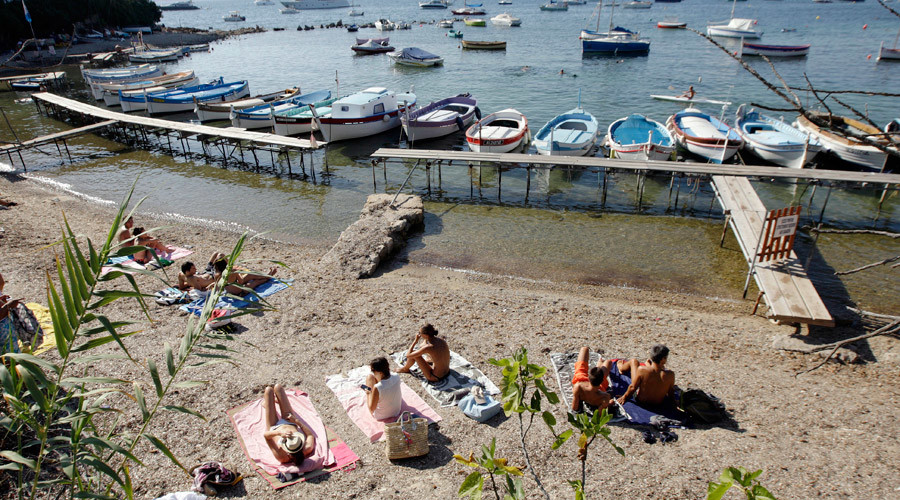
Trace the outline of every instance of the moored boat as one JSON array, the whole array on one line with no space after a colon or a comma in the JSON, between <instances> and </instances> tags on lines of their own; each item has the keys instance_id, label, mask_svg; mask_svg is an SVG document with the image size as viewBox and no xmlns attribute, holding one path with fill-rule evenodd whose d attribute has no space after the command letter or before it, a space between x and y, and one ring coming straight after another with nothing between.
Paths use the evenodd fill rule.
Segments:
<instances>
[{"instance_id":1,"label":"moored boat","mask_svg":"<svg viewBox=\"0 0 900 500\"><path fill-rule=\"evenodd\" d=\"M491 18L492 24L502 26L507 26L511 27L520 26L522 22L520 18L512 16L508 13L502 13L498 15Z\"/></svg>"},{"instance_id":2,"label":"moored boat","mask_svg":"<svg viewBox=\"0 0 900 500\"><path fill-rule=\"evenodd\" d=\"M283 6L293 8L299 10L305 10L328 9L350 7L351 3L346 0L295 0L293 1L283 1L281 2Z\"/></svg>"},{"instance_id":3,"label":"moored boat","mask_svg":"<svg viewBox=\"0 0 900 500\"><path fill-rule=\"evenodd\" d=\"M506 153L514 150L527 142L528 128L528 120L523 114L514 109L505 109L486 116L467 129L466 134L466 139L469 149L475 152L498 153Z\"/></svg>"},{"instance_id":4,"label":"moored boat","mask_svg":"<svg viewBox=\"0 0 900 500\"><path fill-rule=\"evenodd\" d=\"M427 0L419 3L420 8L427 9L446 9L449 4L448 0Z\"/></svg>"},{"instance_id":5,"label":"moored boat","mask_svg":"<svg viewBox=\"0 0 900 500\"><path fill-rule=\"evenodd\" d=\"M448 37L453 38L463 38L463 32L459 30L455 30L451 29L447 34Z\"/></svg>"},{"instance_id":6,"label":"moored boat","mask_svg":"<svg viewBox=\"0 0 900 500\"><path fill-rule=\"evenodd\" d=\"M507 42L505 41L478 41L462 40L461 44L463 49L476 50L506 50Z\"/></svg>"},{"instance_id":7,"label":"moored boat","mask_svg":"<svg viewBox=\"0 0 900 500\"><path fill-rule=\"evenodd\" d=\"M786 123L762 114L754 110L747 112L742 105L736 112L735 129L744 141L744 147L751 152L762 159L781 166L793 168L802 168L818 154L822 147L820 142L809 134L801 131Z\"/></svg>"},{"instance_id":8,"label":"moored boat","mask_svg":"<svg viewBox=\"0 0 900 500\"><path fill-rule=\"evenodd\" d=\"M438 27L448 29L453 28L454 24L453 20L446 19L438 22Z\"/></svg>"},{"instance_id":9,"label":"moored boat","mask_svg":"<svg viewBox=\"0 0 900 500\"><path fill-rule=\"evenodd\" d=\"M459 9L452 10L451 12L456 15L485 15L486 11L481 8L483 4L482 3L476 4L471 4L465 3L464 7Z\"/></svg>"},{"instance_id":10,"label":"moored boat","mask_svg":"<svg viewBox=\"0 0 900 500\"><path fill-rule=\"evenodd\" d=\"M142 63L161 62L173 62L177 61L179 57L183 55L181 49L150 49L139 51L135 53L129 54L128 58L130 62Z\"/></svg>"},{"instance_id":11,"label":"moored boat","mask_svg":"<svg viewBox=\"0 0 900 500\"><path fill-rule=\"evenodd\" d=\"M370 136L398 127L400 123L399 115L407 109L413 109L416 104L416 96L411 93L396 93L385 88L373 87L335 101L331 107L331 117L318 117L319 129L326 141L330 142L356 138Z\"/></svg>"},{"instance_id":12,"label":"moored boat","mask_svg":"<svg viewBox=\"0 0 900 500\"><path fill-rule=\"evenodd\" d=\"M237 11L230 11L228 15L223 16L223 21L228 22L242 22L246 20L246 17L242 15Z\"/></svg>"},{"instance_id":13,"label":"moored boat","mask_svg":"<svg viewBox=\"0 0 900 500\"><path fill-rule=\"evenodd\" d=\"M611 6L608 32L599 32L600 14L603 4L601 0L591 17L592 20L596 15L595 30L583 29L580 36L583 54L641 55L648 54L650 47L650 39L641 38L639 33L618 26L614 27L614 14L615 2Z\"/></svg>"},{"instance_id":14,"label":"moored boat","mask_svg":"<svg viewBox=\"0 0 900 500\"><path fill-rule=\"evenodd\" d=\"M92 92L97 91L104 102L107 106L115 106L119 105L119 91L130 92L142 92L151 88L159 90L169 88L174 88L182 86L191 86L199 84L199 80L191 69L187 71L162 76L136 82L132 82L125 84L96 84L91 86Z\"/></svg>"},{"instance_id":15,"label":"moored boat","mask_svg":"<svg viewBox=\"0 0 900 500\"><path fill-rule=\"evenodd\" d=\"M631 9L649 9L653 6L651 1L640 1L636 0L632 1L626 2L622 4L622 8Z\"/></svg>"},{"instance_id":16,"label":"moored boat","mask_svg":"<svg viewBox=\"0 0 900 500\"><path fill-rule=\"evenodd\" d=\"M712 36L738 38L760 38L763 33L754 28L757 23L755 19L733 18L726 23L721 23L711 24L707 26L707 35Z\"/></svg>"},{"instance_id":17,"label":"moored boat","mask_svg":"<svg viewBox=\"0 0 900 500\"><path fill-rule=\"evenodd\" d=\"M388 56L397 64L416 67L428 67L442 65L444 60L443 58L437 55L416 47L409 47L397 52L388 53Z\"/></svg>"},{"instance_id":18,"label":"moored boat","mask_svg":"<svg viewBox=\"0 0 900 500\"><path fill-rule=\"evenodd\" d=\"M486 23L484 19L474 18L465 18L464 21L465 25L469 26L478 27L485 27Z\"/></svg>"},{"instance_id":19,"label":"moored boat","mask_svg":"<svg viewBox=\"0 0 900 500\"><path fill-rule=\"evenodd\" d=\"M392 22L387 19L380 19L374 23L375 28L379 31L394 31L397 27L396 23Z\"/></svg>"},{"instance_id":20,"label":"moored boat","mask_svg":"<svg viewBox=\"0 0 900 500\"><path fill-rule=\"evenodd\" d=\"M865 168L869 170L879 171L885 166L888 156L885 152L852 136L867 136L884 145L888 144L881 130L851 118L834 115L830 117L827 113L810 112L815 117L831 123L831 129L821 127L804 116L799 116L793 125L802 131L808 133L822 144L823 149L833 154L842 160ZM835 132L840 131L843 135Z\"/></svg>"},{"instance_id":21,"label":"moored boat","mask_svg":"<svg viewBox=\"0 0 900 500\"><path fill-rule=\"evenodd\" d=\"M682 21L672 20L657 21L657 27L663 29L684 29L687 27L687 23Z\"/></svg>"},{"instance_id":22,"label":"moored boat","mask_svg":"<svg viewBox=\"0 0 900 500\"><path fill-rule=\"evenodd\" d=\"M287 109L283 109L274 114L274 132L279 135L290 136L311 132L313 129L314 118L313 111L309 108L314 107L317 115L321 118L326 118L331 116L331 105L339 98L332 98L307 105L297 105Z\"/></svg>"},{"instance_id":23,"label":"moored boat","mask_svg":"<svg viewBox=\"0 0 900 500\"><path fill-rule=\"evenodd\" d=\"M583 156L589 153L596 143L599 125L595 117L580 107L577 107L553 118L536 133L532 142L539 154L553 156Z\"/></svg>"},{"instance_id":24,"label":"moored boat","mask_svg":"<svg viewBox=\"0 0 900 500\"><path fill-rule=\"evenodd\" d=\"M900 60L900 50L896 46L896 42L894 48L885 47L882 41L879 51L879 55L877 61L887 60L891 61L895 61Z\"/></svg>"},{"instance_id":25,"label":"moored boat","mask_svg":"<svg viewBox=\"0 0 900 500\"><path fill-rule=\"evenodd\" d=\"M671 159L672 154L675 150L675 141L664 125L640 114L633 114L615 121L608 127L606 142L610 149L610 157L623 159L644 161L651 160L663 161Z\"/></svg>"},{"instance_id":26,"label":"moored boat","mask_svg":"<svg viewBox=\"0 0 900 500\"><path fill-rule=\"evenodd\" d=\"M196 10L201 7L194 5L192 0L187 0L185 1L180 1L165 5L158 5L158 8L162 11L192 10Z\"/></svg>"},{"instance_id":27,"label":"moored boat","mask_svg":"<svg viewBox=\"0 0 900 500\"><path fill-rule=\"evenodd\" d=\"M741 54L743 56L789 57L802 57L808 55L811 44L791 45L778 45L743 42Z\"/></svg>"},{"instance_id":28,"label":"moored boat","mask_svg":"<svg viewBox=\"0 0 900 500\"><path fill-rule=\"evenodd\" d=\"M234 127L250 129L274 127L274 115L280 112L290 110L299 107L307 106L312 103L321 102L331 98L331 92L327 90L319 90L313 92L289 97L250 107L240 108L232 108L231 121Z\"/></svg>"},{"instance_id":29,"label":"moored boat","mask_svg":"<svg viewBox=\"0 0 900 500\"><path fill-rule=\"evenodd\" d=\"M151 114L159 114L186 111L192 111L197 103L215 101L225 101L237 99L249 95L249 83L245 80L224 83L206 84L190 87L185 87L146 94L147 111Z\"/></svg>"},{"instance_id":30,"label":"moored boat","mask_svg":"<svg viewBox=\"0 0 900 500\"><path fill-rule=\"evenodd\" d=\"M194 109L199 121L202 122L230 119L233 111L249 108L277 101L289 99L300 95L300 87L296 87L251 97L243 96L232 100L209 102L198 102Z\"/></svg>"},{"instance_id":31,"label":"moored boat","mask_svg":"<svg viewBox=\"0 0 900 500\"><path fill-rule=\"evenodd\" d=\"M540 5L540 10L545 11L568 11L568 2L564 0L559 2L552 0L548 3Z\"/></svg>"},{"instance_id":32,"label":"moored boat","mask_svg":"<svg viewBox=\"0 0 900 500\"><path fill-rule=\"evenodd\" d=\"M734 129L718 119L695 108L688 108L668 117L666 126L672 136L681 147L693 154L699 156L715 163L722 163L734 156L744 142Z\"/></svg>"},{"instance_id":33,"label":"moored boat","mask_svg":"<svg viewBox=\"0 0 900 500\"><path fill-rule=\"evenodd\" d=\"M83 67L81 71L86 83L124 83L163 75L163 69L157 65L143 64L129 67L110 69L84 69Z\"/></svg>"},{"instance_id":34,"label":"moored boat","mask_svg":"<svg viewBox=\"0 0 900 500\"><path fill-rule=\"evenodd\" d=\"M371 54L391 52L396 49L389 43L389 37L384 38L374 38L370 39L360 38L356 38L356 44L350 47L352 50L360 54Z\"/></svg>"},{"instance_id":35,"label":"moored boat","mask_svg":"<svg viewBox=\"0 0 900 500\"><path fill-rule=\"evenodd\" d=\"M410 141L417 141L430 139L447 135L464 130L476 117L480 117L480 111L477 107L477 101L469 94L462 94L444 99L401 115L401 121L403 129Z\"/></svg>"}]
</instances>

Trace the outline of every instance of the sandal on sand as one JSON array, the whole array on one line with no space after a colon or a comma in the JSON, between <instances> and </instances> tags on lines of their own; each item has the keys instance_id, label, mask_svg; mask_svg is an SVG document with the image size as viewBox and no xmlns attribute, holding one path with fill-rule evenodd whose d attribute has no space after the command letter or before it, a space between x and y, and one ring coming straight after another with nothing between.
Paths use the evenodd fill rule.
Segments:
<instances>
[{"instance_id":1,"label":"sandal on sand","mask_svg":"<svg viewBox=\"0 0 900 500\"><path fill-rule=\"evenodd\" d=\"M657 442L657 439L653 432L649 430L647 430L642 432L643 441L648 444L653 444Z\"/></svg>"}]
</instances>

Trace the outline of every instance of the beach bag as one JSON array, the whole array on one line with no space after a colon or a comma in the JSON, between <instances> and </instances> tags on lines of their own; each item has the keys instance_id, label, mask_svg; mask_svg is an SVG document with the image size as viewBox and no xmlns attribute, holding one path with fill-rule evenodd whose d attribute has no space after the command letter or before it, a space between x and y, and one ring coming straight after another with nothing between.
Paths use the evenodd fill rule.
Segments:
<instances>
[{"instance_id":1,"label":"beach bag","mask_svg":"<svg viewBox=\"0 0 900 500\"><path fill-rule=\"evenodd\" d=\"M474 395L470 394L459 401L458 405L464 414L480 423L484 423L502 411L502 405L499 401L493 400L489 395L483 395L487 403L479 404Z\"/></svg>"},{"instance_id":2,"label":"beach bag","mask_svg":"<svg viewBox=\"0 0 900 500\"><path fill-rule=\"evenodd\" d=\"M720 422L728 419L728 415L723 406L718 400L710 396L703 391L698 389L690 389L682 393L681 398L681 408L686 413L692 421L699 423L712 424Z\"/></svg>"},{"instance_id":3,"label":"beach bag","mask_svg":"<svg viewBox=\"0 0 900 500\"><path fill-rule=\"evenodd\" d=\"M193 467L190 472L193 477L192 491L205 494L209 496L215 496L219 488L231 486L241 481L243 477L225 467L222 463L215 461L210 461Z\"/></svg>"},{"instance_id":4,"label":"beach bag","mask_svg":"<svg viewBox=\"0 0 900 500\"><path fill-rule=\"evenodd\" d=\"M428 442L428 421L424 418L418 417L414 418L410 412L403 412L396 422L385 424L386 446L385 450L388 460L416 457L426 455L430 450Z\"/></svg>"},{"instance_id":5,"label":"beach bag","mask_svg":"<svg viewBox=\"0 0 900 500\"><path fill-rule=\"evenodd\" d=\"M230 310L224 309L214 309L205 326L206 331L209 331L221 328L231 323Z\"/></svg>"}]
</instances>

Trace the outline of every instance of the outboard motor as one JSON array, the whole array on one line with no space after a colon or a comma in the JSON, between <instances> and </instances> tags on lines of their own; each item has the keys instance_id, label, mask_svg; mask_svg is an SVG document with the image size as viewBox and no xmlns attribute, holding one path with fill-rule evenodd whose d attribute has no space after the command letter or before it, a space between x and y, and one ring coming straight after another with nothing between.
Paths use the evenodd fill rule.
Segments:
<instances>
[{"instance_id":1,"label":"outboard motor","mask_svg":"<svg viewBox=\"0 0 900 500\"><path fill-rule=\"evenodd\" d=\"M476 119L479 120L482 118L482 114L479 107L476 106L474 112Z\"/></svg>"}]
</instances>

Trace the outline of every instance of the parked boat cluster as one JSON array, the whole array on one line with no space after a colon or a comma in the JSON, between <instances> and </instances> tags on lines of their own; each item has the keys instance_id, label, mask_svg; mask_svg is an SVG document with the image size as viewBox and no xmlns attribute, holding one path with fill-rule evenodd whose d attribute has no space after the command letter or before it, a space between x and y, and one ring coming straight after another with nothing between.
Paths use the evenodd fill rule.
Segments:
<instances>
[{"instance_id":1,"label":"parked boat cluster","mask_svg":"<svg viewBox=\"0 0 900 500\"><path fill-rule=\"evenodd\" d=\"M225 82L222 78L201 85L192 70L166 75L159 66L146 64L124 68L103 70L83 69L82 73L94 97L110 106L121 106L124 112L146 110L150 115L193 111L199 121L230 120L233 126L248 129L268 128L281 135L311 134L315 129L329 142L366 137L400 127L412 144L464 131L468 148L475 152L503 153L522 150L531 143L539 155L576 156L595 154L600 134L599 121L580 105L551 119L532 137L527 116L515 109L505 109L483 116L475 98L468 94L455 95L418 108L417 96L411 92L397 92L376 86L346 96L334 96L327 89L304 93L297 87L251 97L248 81ZM854 135L889 144L883 131L847 117L831 117L832 128L847 132L849 137L838 135L801 116L793 125L740 105L731 126L721 117L701 111L696 105L728 106L732 103L689 96L652 96L654 99L685 104L686 108L668 117L664 124L637 113L612 121L602 141L612 158L632 160L674 160L676 147L707 162L724 163L743 148L767 162L800 169L825 149L843 160L867 169L882 170L888 155ZM432 65L436 56L424 51L405 49L393 56L414 65ZM357 39L361 47L369 44L384 49L388 39ZM890 124L884 132L895 133Z\"/></svg>"}]
</instances>

